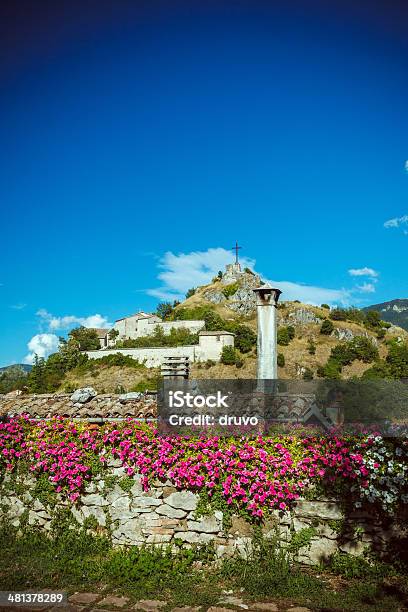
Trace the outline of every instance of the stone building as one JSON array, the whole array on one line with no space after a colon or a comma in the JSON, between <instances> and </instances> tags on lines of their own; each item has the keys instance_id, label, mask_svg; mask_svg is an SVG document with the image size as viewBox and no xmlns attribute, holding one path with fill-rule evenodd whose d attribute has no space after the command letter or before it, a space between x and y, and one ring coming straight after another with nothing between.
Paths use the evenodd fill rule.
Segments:
<instances>
[{"instance_id":1,"label":"stone building","mask_svg":"<svg viewBox=\"0 0 408 612\"><path fill-rule=\"evenodd\" d=\"M227 331L203 331L199 332L199 340L198 344L194 345L171 347L115 348L107 349L103 350L87 351L88 358L98 359L108 355L120 353L131 357L149 367L159 367L167 357L188 357L191 362L203 362L210 359L217 362L220 361L221 356L224 346L234 346L234 335Z\"/></svg>"},{"instance_id":2,"label":"stone building","mask_svg":"<svg viewBox=\"0 0 408 612\"><path fill-rule=\"evenodd\" d=\"M148 336L154 334L157 325L166 335L170 334L172 328L179 329L186 329L193 333L197 333L205 328L205 322L202 320L175 321L163 322L161 318L156 315L143 312L139 312L115 321L113 329L119 332L117 340L132 339Z\"/></svg>"}]
</instances>

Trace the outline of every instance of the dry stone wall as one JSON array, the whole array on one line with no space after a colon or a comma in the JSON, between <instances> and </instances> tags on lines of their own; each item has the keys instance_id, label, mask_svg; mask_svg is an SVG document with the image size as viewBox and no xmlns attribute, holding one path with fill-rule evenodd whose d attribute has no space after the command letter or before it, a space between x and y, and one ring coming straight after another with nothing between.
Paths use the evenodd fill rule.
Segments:
<instances>
[{"instance_id":1,"label":"dry stone wall","mask_svg":"<svg viewBox=\"0 0 408 612\"><path fill-rule=\"evenodd\" d=\"M245 556L250 551L254 527L242 517L224 514L218 509L211 514L201 515L197 512L200 497L192 491L176 489L170 481L153 483L148 491L143 490L140 475L128 476L118 460L111 460L103 474L87 485L86 490L75 505L53 492L51 499L42 495L35 479L30 475L7 474L0 484L0 520L6 521L14 527L22 529L27 524L49 532L52 528L52 521L62 509L72 516L72 525L78 527L82 525L109 535L113 544L119 546L164 545L188 547L213 543L218 559L236 553ZM304 545L299 552L299 560L307 564L316 564L324 560L337 551L360 555L368 548L385 551L389 542L396 536L400 537L401 533L393 524L386 529L369 515L362 513L346 517L339 501L326 499L317 501L300 500L290 512L276 512L262 527L265 538L279 535L283 542L290 542L294 535L301 533L307 536Z\"/></svg>"}]
</instances>

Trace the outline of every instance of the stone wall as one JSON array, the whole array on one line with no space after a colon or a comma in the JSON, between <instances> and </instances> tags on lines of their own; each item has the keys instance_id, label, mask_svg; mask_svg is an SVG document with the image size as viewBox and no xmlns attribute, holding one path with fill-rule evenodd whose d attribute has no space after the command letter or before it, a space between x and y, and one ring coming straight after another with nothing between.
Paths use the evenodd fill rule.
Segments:
<instances>
[{"instance_id":1,"label":"stone wall","mask_svg":"<svg viewBox=\"0 0 408 612\"><path fill-rule=\"evenodd\" d=\"M191 362L207 361L209 359L220 361L223 346L228 345L234 346L234 338L232 334L220 331L218 335L209 335L207 334L199 335L199 344L195 345L172 347L130 348L122 348L103 350L86 351L88 357L94 359L99 359L105 356L119 353L125 355L129 356L148 367L160 367L165 359L169 357L189 357Z\"/></svg>"},{"instance_id":2,"label":"stone wall","mask_svg":"<svg viewBox=\"0 0 408 612\"><path fill-rule=\"evenodd\" d=\"M204 516L197 515L198 495L188 490L177 491L170 481L153 483L149 491L144 491L141 485L141 477L136 475L131 478L126 475L118 460L110 460L103 476L96 477L75 505L52 492L52 500L43 496L43 487L36 488L36 480L30 475L13 476L7 473L0 487L0 518L21 529L25 523L50 532L53 517L64 508L72 517L72 525L85 525L90 528L109 535L114 545L129 546L148 544L165 544L189 547L196 545L213 543L217 557L231 556L236 552L244 556L250 551L253 532L253 526L242 517L224 515L220 510ZM282 512L276 511L262 528L266 538L278 533L283 542L291 541L295 533L303 532L305 544L299 551L299 560L307 564L315 564L324 560L337 551L360 555L369 547L383 552L394 536L401 537L401 531L392 525L386 529L366 513L355 513L346 517L340 504L335 500L326 499L317 501L300 500L292 511Z\"/></svg>"}]
</instances>

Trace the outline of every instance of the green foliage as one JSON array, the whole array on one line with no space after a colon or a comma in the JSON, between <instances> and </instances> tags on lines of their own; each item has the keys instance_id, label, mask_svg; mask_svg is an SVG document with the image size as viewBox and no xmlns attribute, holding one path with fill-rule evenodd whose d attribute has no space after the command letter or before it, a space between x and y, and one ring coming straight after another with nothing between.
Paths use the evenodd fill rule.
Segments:
<instances>
[{"instance_id":1,"label":"green foliage","mask_svg":"<svg viewBox=\"0 0 408 612\"><path fill-rule=\"evenodd\" d=\"M245 267L244 270L245 273L252 275L254 275L254 273L249 267Z\"/></svg>"},{"instance_id":2,"label":"green foliage","mask_svg":"<svg viewBox=\"0 0 408 612\"><path fill-rule=\"evenodd\" d=\"M100 342L97 333L95 329L89 329L82 326L74 329L69 332L69 338L70 338L78 343L78 347L81 351L85 351L98 350L100 347Z\"/></svg>"},{"instance_id":3,"label":"green foliage","mask_svg":"<svg viewBox=\"0 0 408 612\"><path fill-rule=\"evenodd\" d=\"M277 363L278 367L284 367L285 365L285 357L283 353L278 353L277 358Z\"/></svg>"},{"instance_id":4,"label":"green foliage","mask_svg":"<svg viewBox=\"0 0 408 612\"><path fill-rule=\"evenodd\" d=\"M303 377L302 375L303 380L313 380L314 377L313 372L310 368L306 367L303 373Z\"/></svg>"},{"instance_id":5,"label":"green foliage","mask_svg":"<svg viewBox=\"0 0 408 612\"><path fill-rule=\"evenodd\" d=\"M286 347L295 336L295 329L293 326L279 327L277 334L277 342L278 344Z\"/></svg>"},{"instance_id":6,"label":"green foliage","mask_svg":"<svg viewBox=\"0 0 408 612\"><path fill-rule=\"evenodd\" d=\"M347 342L336 345L331 351L329 359L338 362L342 366L351 364L355 357L351 344L352 343Z\"/></svg>"},{"instance_id":7,"label":"green foliage","mask_svg":"<svg viewBox=\"0 0 408 612\"><path fill-rule=\"evenodd\" d=\"M237 358L237 354L235 348L231 346L224 346L222 350L221 357L221 362L225 365L234 365L236 362Z\"/></svg>"},{"instance_id":8,"label":"green foliage","mask_svg":"<svg viewBox=\"0 0 408 612\"><path fill-rule=\"evenodd\" d=\"M108 335L110 341L114 342L119 335L119 331L115 329L112 328L109 332Z\"/></svg>"},{"instance_id":9,"label":"green foliage","mask_svg":"<svg viewBox=\"0 0 408 612\"><path fill-rule=\"evenodd\" d=\"M157 305L156 312L157 316L164 320L168 320L172 314L173 312L173 307L171 303L169 302L162 302Z\"/></svg>"},{"instance_id":10,"label":"green foliage","mask_svg":"<svg viewBox=\"0 0 408 612\"><path fill-rule=\"evenodd\" d=\"M332 310L331 311L329 315L330 319L338 321L346 321L347 319L347 311L344 309L340 308L336 308Z\"/></svg>"},{"instance_id":11,"label":"green foliage","mask_svg":"<svg viewBox=\"0 0 408 612\"><path fill-rule=\"evenodd\" d=\"M239 282L235 282L225 286L222 291L222 292L227 299L236 293L239 288Z\"/></svg>"},{"instance_id":12,"label":"green foliage","mask_svg":"<svg viewBox=\"0 0 408 612\"><path fill-rule=\"evenodd\" d=\"M130 389L130 391L135 392L139 392L143 393L147 391L157 391L162 379L158 374L157 376L147 379L143 380L139 382Z\"/></svg>"},{"instance_id":13,"label":"green foliage","mask_svg":"<svg viewBox=\"0 0 408 612\"><path fill-rule=\"evenodd\" d=\"M387 364L389 368L390 374L395 379L408 377L408 343L400 343L396 341L392 341L389 345L389 350L386 359Z\"/></svg>"},{"instance_id":14,"label":"green foliage","mask_svg":"<svg viewBox=\"0 0 408 612\"><path fill-rule=\"evenodd\" d=\"M88 370L97 367L104 366L111 367L113 366L128 367L136 369L141 369L145 367L145 366L135 359L129 355L125 355L121 353L115 353L113 354L105 355L99 359L89 359L85 366Z\"/></svg>"},{"instance_id":15,"label":"green foliage","mask_svg":"<svg viewBox=\"0 0 408 612\"><path fill-rule=\"evenodd\" d=\"M192 287L194 288L191 288L186 292L185 297L187 299L191 297L195 294L196 290L196 288Z\"/></svg>"},{"instance_id":16,"label":"green foliage","mask_svg":"<svg viewBox=\"0 0 408 612\"><path fill-rule=\"evenodd\" d=\"M331 558L329 564L329 569L334 573L342 576L347 579L356 578L384 577L395 573L395 570L390 565L377 561L373 562L363 557L339 552L336 552Z\"/></svg>"},{"instance_id":17,"label":"green foliage","mask_svg":"<svg viewBox=\"0 0 408 612\"><path fill-rule=\"evenodd\" d=\"M320 330L320 333L324 335L329 335L333 332L334 328L333 322L328 319L325 319L322 323Z\"/></svg>"},{"instance_id":18,"label":"green foliage","mask_svg":"<svg viewBox=\"0 0 408 612\"><path fill-rule=\"evenodd\" d=\"M350 346L354 356L354 358L362 361L365 363L369 363L374 361L374 360L378 359L379 355L377 347L374 344L368 337L364 336L355 336L350 342Z\"/></svg>"},{"instance_id":19,"label":"green foliage","mask_svg":"<svg viewBox=\"0 0 408 612\"><path fill-rule=\"evenodd\" d=\"M59 352L50 355L46 361L42 358L35 356L34 365L27 379L27 385L30 392L35 393L47 393L55 391L60 385L66 372L86 363L88 359L87 355L80 352L77 341L71 338L67 341L60 337L60 345Z\"/></svg>"},{"instance_id":20,"label":"green foliage","mask_svg":"<svg viewBox=\"0 0 408 612\"><path fill-rule=\"evenodd\" d=\"M330 310L330 306L328 304L324 303L322 305L321 303L321 308L324 308Z\"/></svg>"},{"instance_id":21,"label":"green foliage","mask_svg":"<svg viewBox=\"0 0 408 612\"><path fill-rule=\"evenodd\" d=\"M198 334L194 333L187 329L179 328L171 328L171 329L169 334L165 334L163 329L158 325L156 325L153 334L139 338L122 340L116 343L116 348L138 348L161 347L172 347L198 344Z\"/></svg>"},{"instance_id":22,"label":"green foliage","mask_svg":"<svg viewBox=\"0 0 408 612\"><path fill-rule=\"evenodd\" d=\"M309 337L308 342L307 349L309 354L313 356L316 352L316 344L315 344L313 339Z\"/></svg>"},{"instance_id":23,"label":"green foliage","mask_svg":"<svg viewBox=\"0 0 408 612\"><path fill-rule=\"evenodd\" d=\"M257 341L257 337L253 330L247 326L242 324L238 324L234 325L228 325L229 329L226 331L230 331L235 334L235 345L238 350L242 353L248 353L255 346Z\"/></svg>"},{"instance_id":24,"label":"green foliage","mask_svg":"<svg viewBox=\"0 0 408 612\"><path fill-rule=\"evenodd\" d=\"M22 367L16 365L16 366L11 367L0 373L0 394L5 394L17 389L23 389L27 385L28 377L28 373L21 368Z\"/></svg>"},{"instance_id":25,"label":"green foliage","mask_svg":"<svg viewBox=\"0 0 408 612\"><path fill-rule=\"evenodd\" d=\"M341 365L338 361L329 358L325 365L317 367L317 373L319 377L327 378L332 379L341 379Z\"/></svg>"},{"instance_id":26,"label":"green foliage","mask_svg":"<svg viewBox=\"0 0 408 612\"><path fill-rule=\"evenodd\" d=\"M367 327L373 328L377 328L381 327L381 323L382 323L380 315L377 311L373 310L370 310L365 313L365 323Z\"/></svg>"},{"instance_id":27,"label":"green foliage","mask_svg":"<svg viewBox=\"0 0 408 612\"><path fill-rule=\"evenodd\" d=\"M371 380L372 379L387 379L392 377L389 365L383 360L379 360L370 368L365 371L362 376L363 379Z\"/></svg>"},{"instance_id":28,"label":"green foliage","mask_svg":"<svg viewBox=\"0 0 408 612\"><path fill-rule=\"evenodd\" d=\"M313 527L306 527L301 529L293 534L289 543L287 549L291 554L297 555L302 548L310 546L312 540L316 535L316 529Z\"/></svg>"}]
</instances>

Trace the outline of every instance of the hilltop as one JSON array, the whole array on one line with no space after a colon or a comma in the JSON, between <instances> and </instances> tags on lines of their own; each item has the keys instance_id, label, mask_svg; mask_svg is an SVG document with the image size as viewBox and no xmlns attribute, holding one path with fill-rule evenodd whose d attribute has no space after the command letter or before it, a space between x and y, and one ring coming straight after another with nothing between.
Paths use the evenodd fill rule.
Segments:
<instances>
[{"instance_id":1,"label":"hilltop","mask_svg":"<svg viewBox=\"0 0 408 612\"><path fill-rule=\"evenodd\" d=\"M377 311L368 310L332 308L324 304L319 306L283 300L278 303L278 377L282 379L345 378L368 376L391 378L408 377L408 332L400 327L383 321ZM257 367L256 343L257 331L256 301L253 289L262 285L262 279L247 268L242 272L238 264L231 264L224 274L220 273L207 285L190 289L184 302L158 304L157 312L167 325L185 320L204 321L207 331L225 331L235 334L235 349L228 346L229 355L222 355L221 364L211 360L191 364L191 378L255 378ZM114 393L157 388L160 375L159 368L149 368L122 354L103 355L98 359L89 359L81 352L73 336L57 353L49 357L48 362L37 365L28 376L16 367L0 374L0 393L5 393L12 388L26 388L32 392L72 391L80 387L92 386L100 393ZM182 331L171 336L172 347L198 343L198 334ZM133 341L147 347L164 346L161 342L166 337L156 333ZM13 387L15 379L20 386Z\"/></svg>"},{"instance_id":2,"label":"hilltop","mask_svg":"<svg viewBox=\"0 0 408 612\"><path fill-rule=\"evenodd\" d=\"M348 346L357 338L366 338L378 352L379 359L384 359L388 351L387 342L393 338L404 340L408 339L408 332L396 325L386 326L381 323L371 325L365 321L366 312L355 309L330 309L327 305L319 306L308 305L297 301L281 301L278 307L278 351L284 358L280 357L279 378L296 379L311 376L316 377L318 373L330 360L332 350L339 344ZM241 324L255 331L257 326L255 298L252 289L262 284L262 279L247 269L242 272L231 272L227 275L214 278L210 284L191 290L187 299L176 306L169 318L191 318L209 310L228 324ZM242 355L239 367L220 364L213 365L193 364L192 376L198 378L254 378L256 374L256 351L255 347ZM342 378L359 377L372 366L372 362L352 358L350 363L342 367L341 374ZM326 320L331 322L325 325L334 327L330 333L321 333L322 324ZM289 335L293 336L286 345L285 332L288 328L292 328Z\"/></svg>"},{"instance_id":3,"label":"hilltop","mask_svg":"<svg viewBox=\"0 0 408 612\"><path fill-rule=\"evenodd\" d=\"M382 319L408 331L408 299L396 299L381 303L370 306L364 309L365 311L372 310L379 312Z\"/></svg>"}]
</instances>

